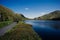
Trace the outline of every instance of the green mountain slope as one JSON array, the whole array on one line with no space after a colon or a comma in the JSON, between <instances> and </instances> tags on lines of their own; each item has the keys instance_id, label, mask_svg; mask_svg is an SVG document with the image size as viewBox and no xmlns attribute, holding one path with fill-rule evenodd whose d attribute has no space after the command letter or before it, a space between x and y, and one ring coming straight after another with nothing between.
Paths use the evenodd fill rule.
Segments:
<instances>
[{"instance_id":1,"label":"green mountain slope","mask_svg":"<svg viewBox=\"0 0 60 40\"><path fill-rule=\"evenodd\" d=\"M50 13L37 18L34 19L43 20L59 20L60 18L60 10L56 10L56 11Z\"/></svg>"},{"instance_id":2,"label":"green mountain slope","mask_svg":"<svg viewBox=\"0 0 60 40\"><path fill-rule=\"evenodd\" d=\"M24 17L24 15L16 13L15 13L11 10L10 9L5 7L1 5L0 6L0 21L13 21L17 19L17 20L21 20L28 19Z\"/></svg>"}]
</instances>

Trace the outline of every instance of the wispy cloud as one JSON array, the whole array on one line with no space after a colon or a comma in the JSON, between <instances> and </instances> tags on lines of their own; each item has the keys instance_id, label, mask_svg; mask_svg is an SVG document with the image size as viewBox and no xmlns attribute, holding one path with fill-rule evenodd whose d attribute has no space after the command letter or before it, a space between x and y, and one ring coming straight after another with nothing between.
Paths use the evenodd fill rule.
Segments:
<instances>
[{"instance_id":1,"label":"wispy cloud","mask_svg":"<svg viewBox=\"0 0 60 40\"><path fill-rule=\"evenodd\" d=\"M25 10L29 10L29 8L25 8Z\"/></svg>"}]
</instances>

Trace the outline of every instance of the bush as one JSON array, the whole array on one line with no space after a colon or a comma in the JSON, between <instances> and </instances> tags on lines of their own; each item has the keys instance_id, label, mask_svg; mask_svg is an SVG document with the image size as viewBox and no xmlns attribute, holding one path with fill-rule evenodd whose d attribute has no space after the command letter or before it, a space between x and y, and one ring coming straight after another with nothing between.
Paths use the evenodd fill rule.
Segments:
<instances>
[{"instance_id":1,"label":"bush","mask_svg":"<svg viewBox=\"0 0 60 40\"><path fill-rule=\"evenodd\" d=\"M0 22L0 28L4 27L12 23L12 21L2 21L4 22Z\"/></svg>"}]
</instances>

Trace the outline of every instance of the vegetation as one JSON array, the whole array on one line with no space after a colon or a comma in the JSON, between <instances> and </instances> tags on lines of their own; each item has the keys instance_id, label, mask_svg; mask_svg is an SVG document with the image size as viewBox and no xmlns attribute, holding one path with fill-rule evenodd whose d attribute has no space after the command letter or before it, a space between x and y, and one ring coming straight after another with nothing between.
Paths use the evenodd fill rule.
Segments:
<instances>
[{"instance_id":1,"label":"vegetation","mask_svg":"<svg viewBox=\"0 0 60 40\"><path fill-rule=\"evenodd\" d=\"M0 28L1 28L12 23L12 21L3 21L5 22L0 22Z\"/></svg>"},{"instance_id":2,"label":"vegetation","mask_svg":"<svg viewBox=\"0 0 60 40\"><path fill-rule=\"evenodd\" d=\"M45 20L55 20L53 19L58 20L60 20L60 11L58 10L55 11L50 13L37 18L34 19Z\"/></svg>"},{"instance_id":3,"label":"vegetation","mask_svg":"<svg viewBox=\"0 0 60 40\"><path fill-rule=\"evenodd\" d=\"M31 25L23 23L23 21L21 22L19 22L13 29L9 31L4 35L1 37L0 36L0 40L41 40L41 37L40 39L36 32L32 29Z\"/></svg>"},{"instance_id":4,"label":"vegetation","mask_svg":"<svg viewBox=\"0 0 60 40\"><path fill-rule=\"evenodd\" d=\"M1 5L0 6L0 21L13 21L20 20L24 20L28 18L24 17L24 15L16 13L15 13L11 10Z\"/></svg>"},{"instance_id":5,"label":"vegetation","mask_svg":"<svg viewBox=\"0 0 60 40\"><path fill-rule=\"evenodd\" d=\"M15 13L11 10L1 5L0 6L0 28L5 27L7 24L8 26L8 22L10 25L11 22L16 21L25 20L29 18L24 17L24 15L16 13Z\"/></svg>"}]
</instances>

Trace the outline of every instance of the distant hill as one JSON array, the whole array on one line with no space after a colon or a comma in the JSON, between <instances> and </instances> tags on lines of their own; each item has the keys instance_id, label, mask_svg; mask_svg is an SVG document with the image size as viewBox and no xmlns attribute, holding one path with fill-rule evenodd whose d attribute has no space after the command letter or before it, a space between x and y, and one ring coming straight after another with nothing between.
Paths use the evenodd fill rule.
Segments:
<instances>
[{"instance_id":1,"label":"distant hill","mask_svg":"<svg viewBox=\"0 0 60 40\"><path fill-rule=\"evenodd\" d=\"M56 10L56 11L50 13L42 16L40 17L35 18L33 19L40 20L60 20L60 10Z\"/></svg>"},{"instance_id":2,"label":"distant hill","mask_svg":"<svg viewBox=\"0 0 60 40\"><path fill-rule=\"evenodd\" d=\"M28 19L22 14L14 13L12 10L1 5L0 6L0 21L13 21L17 19L18 20L23 20Z\"/></svg>"}]
</instances>

